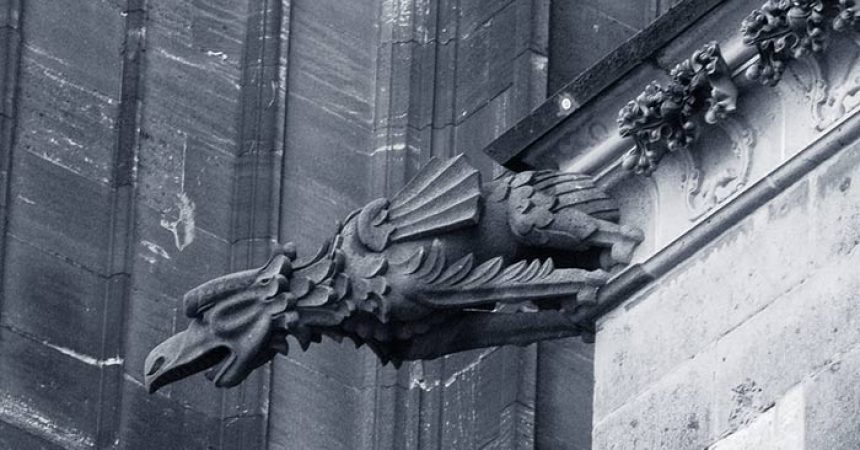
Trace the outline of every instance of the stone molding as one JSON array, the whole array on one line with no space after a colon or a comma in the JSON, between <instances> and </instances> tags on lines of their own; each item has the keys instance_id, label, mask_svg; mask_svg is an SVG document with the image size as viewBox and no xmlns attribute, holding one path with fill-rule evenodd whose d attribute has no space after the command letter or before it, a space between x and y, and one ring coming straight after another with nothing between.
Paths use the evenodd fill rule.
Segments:
<instances>
[{"instance_id":1,"label":"stone molding","mask_svg":"<svg viewBox=\"0 0 860 450\"><path fill-rule=\"evenodd\" d=\"M595 308L585 310L573 319L584 324L597 320L606 313L630 298L632 294L654 281L659 279L711 241L781 193L788 187L822 164L844 147L846 143L860 139L860 115L849 115L840 121L803 152L796 155L764 178L755 183L704 221L661 249L646 261L632 264L610 281L599 291Z\"/></svg>"},{"instance_id":2,"label":"stone molding","mask_svg":"<svg viewBox=\"0 0 860 450\"><path fill-rule=\"evenodd\" d=\"M732 75L717 43L711 42L695 52L690 59L679 64L671 72L672 81L664 88L653 80L636 99L630 101L619 113L617 120L621 136L633 138L635 146L626 152L621 163L623 169L647 176L655 170L659 161L667 151L688 150L695 140L697 124L692 116L704 110L704 119L707 124L715 124L737 108L738 88L732 80ZM756 55L745 62L731 61L734 67L745 66L745 77L767 86L775 86L780 82L789 62L809 54L823 51L829 44L831 31L853 31L857 21L855 0L768 0L761 8L753 11L743 20L740 29L744 45L755 48Z\"/></svg>"}]
</instances>

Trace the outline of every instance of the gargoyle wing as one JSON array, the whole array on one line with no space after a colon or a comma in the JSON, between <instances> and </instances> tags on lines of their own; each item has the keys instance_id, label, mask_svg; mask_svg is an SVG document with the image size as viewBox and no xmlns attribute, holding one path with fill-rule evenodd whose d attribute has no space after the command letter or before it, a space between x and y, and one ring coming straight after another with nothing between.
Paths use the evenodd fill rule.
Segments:
<instances>
[{"instance_id":1,"label":"gargoyle wing","mask_svg":"<svg viewBox=\"0 0 860 450\"><path fill-rule=\"evenodd\" d=\"M379 199L365 206L358 215L357 233L362 243L376 252L382 251L389 243L420 238L442 233L477 224L480 218L481 181L479 172L469 165L464 157L460 156L446 161L434 158L399 192L389 201L385 199Z\"/></svg>"},{"instance_id":2,"label":"gargoyle wing","mask_svg":"<svg viewBox=\"0 0 860 450\"><path fill-rule=\"evenodd\" d=\"M557 241L561 246L572 249L581 249L582 244L599 229L598 220L617 221L619 214L618 203L599 187L590 175L552 171L530 172L504 174L492 183L494 188L489 201L498 201L507 200L512 207L510 223L514 232L532 245L540 246L550 244L550 241Z\"/></svg>"},{"instance_id":3,"label":"gargoyle wing","mask_svg":"<svg viewBox=\"0 0 860 450\"><path fill-rule=\"evenodd\" d=\"M529 263L522 261L506 266L500 257L489 259L476 267L472 253L448 265L442 244L437 239L430 246L420 249L407 260L394 266L395 270L415 279L418 283L414 297L416 301L436 309L465 308L498 303L509 303L550 299L561 299L563 309L572 312L576 305L582 303L593 303L596 299L597 290L609 280L609 273L600 270L590 271L581 269L555 268L551 259L543 261L534 260Z\"/></svg>"}]
</instances>

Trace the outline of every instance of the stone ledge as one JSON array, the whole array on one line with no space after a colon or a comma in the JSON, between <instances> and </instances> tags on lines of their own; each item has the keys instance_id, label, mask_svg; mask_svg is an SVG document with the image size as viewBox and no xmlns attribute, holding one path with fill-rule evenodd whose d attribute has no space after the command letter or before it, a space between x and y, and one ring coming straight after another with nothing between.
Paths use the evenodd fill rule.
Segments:
<instances>
[{"instance_id":1,"label":"stone ledge","mask_svg":"<svg viewBox=\"0 0 860 450\"><path fill-rule=\"evenodd\" d=\"M600 61L568 83L517 124L487 146L483 151L502 165L512 168L522 167L524 154L532 151L535 146L547 145L545 141L553 141L556 128L560 127L584 105L621 78L628 72L637 66L646 62L652 55L718 5L727 0L685 0L676 5L646 28L621 45ZM573 107L560 114L558 105L565 99L569 99Z\"/></svg>"}]
</instances>

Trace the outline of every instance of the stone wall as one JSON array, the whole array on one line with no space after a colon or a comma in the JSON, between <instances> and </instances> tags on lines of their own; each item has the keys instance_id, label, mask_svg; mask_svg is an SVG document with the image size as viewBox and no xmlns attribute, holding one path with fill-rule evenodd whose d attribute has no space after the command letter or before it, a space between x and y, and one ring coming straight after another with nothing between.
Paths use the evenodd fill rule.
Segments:
<instances>
[{"instance_id":1,"label":"stone wall","mask_svg":"<svg viewBox=\"0 0 860 450\"><path fill-rule=\"evenodd\" d=\"M225 272L260 264L274 241L295 240L306 254L334 229L334 221L368 200L396 192L427 160L466 152L488 177L495 170L480 150L545 98L549 0L477 0L342 0L182 1L165 0L89 1L12 0L0 3L0 177L0 448L396 448L531 447L546 442L587 444L589 409L568 410L591 396L589 347L557 347L517 349L489 349L395 369L380 366L370 352L328 342L305 354L296 352L259 371L237 389L218 391L202 377L193 377L149 396L142 384L143 359L152 346L186 325L179 298L187 289ZM582 379L573 389L561 368L582 368Z\"/></svg>"},{"instance_id":2,"label":"stone wall","mask_svg":"<svg viewBox=\"0 0 860 450\"><path fill-rule=\"evenodd\" d=\"M184 326L178 300L186 289L228 269L230 264L232 195L244 47L249 2L117 1L56 1L26 0L0 4L4 52L2 81L4 134L0 144L3 166L3 268L0 324L0 448L182 448L229 447L232 438L241 437L231 405L241 404L216 392L199 378L151 397L142 384L143 359L153 345Z\"/></svg>"},{"instance_id":3,"label":"stone wall","mask_svg":"<svg viewBox=\"0 0 860 450\"><path fill-rule=\"evenodd\" d=\"M295 1L291 4L287 107L281 238L298 242L300 252L310 252L334 231L334 223L356 207L379 196L392 195L431 157L445 158L464 152L490 177L494 169L480 150L545 97L547 2L498 0L362 1L343 6L342 1ZM296 352L275 362L271 384L270 423L270 448L430 448L531 447L534 439L535 349L490 349L405 366L399 370L379 366L375 356L365 349L327 341L305 353Z\"/></svg>"},{"instance_id":4,"label":"stone wall","mask_svg":"<svg viewBox=\"0 0 860 450\"><path fill-rule=\"evenodd\" d=\"M713 445L714 449L766 448L847 449L860 446L857 381L860 376L860 337L857 324L860 281L857 271L860 236L860 193L856 181L860 173L860 143L848 138L837 142L838 152L755 212L606 317L600 323L596 348L595 448L701 448ZM856 117L843 127L858 127Z\"/></svg>"},{"instance_id":5,"label":"stone wall","mask_svg":"<svg viewBox=\"0 0 860 450\"><path fill-rule=\"evenodd\" d=\"M662 19L547 100L535 112L492 145L488 152L509 165L589 172L623 202L623 219L642 228L646 236L631 265L619 273L599 295L596 329L593 446L600 449L685 448L741 449L794 448L814 449L857 448L860 413L857 408L858 350L857 317L858 192L855 186L860 167L860 75L860 43L856 32L833 33L828 50L791 60L778 86L764 86L743 76L756 52L742 42L740 22L762 3L758 0L683 2L673 13L696 15L687 29L672 28ZM700 122L700 132L692 146L669 153L650 177L634 177L620 168L623 157L635 144L619 136L616 121L620 109L653 80L665 86L672 68L712 39L720 44L740 94L736 110L713 126ZM698 12L684 8L700 5Z\"/></svg>"}]
</instances>

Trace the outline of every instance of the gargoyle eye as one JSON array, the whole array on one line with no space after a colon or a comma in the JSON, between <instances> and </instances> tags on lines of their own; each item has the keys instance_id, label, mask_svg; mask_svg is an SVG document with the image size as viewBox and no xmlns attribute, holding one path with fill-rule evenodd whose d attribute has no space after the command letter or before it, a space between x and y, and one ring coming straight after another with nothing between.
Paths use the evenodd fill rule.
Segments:
<instances>
[{"instance_id":1,"label":"gargoyle eye","mask_svg":"<svg viewBox=\"0 0 860 450\"><path fill-rule=\"evenodd\" d=\"M269 284L272 280L272 277L267 277L259 280L259 283L264 286Z\"/></svg>"}]
</instances>

